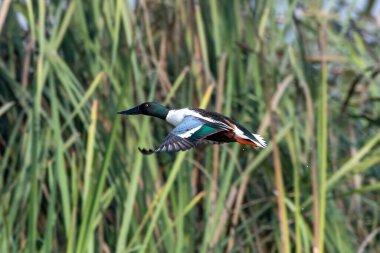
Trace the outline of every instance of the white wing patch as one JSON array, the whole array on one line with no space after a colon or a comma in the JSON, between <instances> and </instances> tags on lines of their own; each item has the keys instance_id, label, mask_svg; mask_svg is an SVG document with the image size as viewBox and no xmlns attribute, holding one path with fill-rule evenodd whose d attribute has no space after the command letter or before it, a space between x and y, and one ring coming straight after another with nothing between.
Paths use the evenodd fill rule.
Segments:
<instances>
[{"instance_id":1,"label":"white wing patch","mask_svg":"<svg viewBox=\"0 0 380 253\"><path fill-rule=\"evenodd\" d=\"M187 131L183 133L178 135L179 137L183 138L187 138L191 137L194 133L200 129L203 125L200 125L194 128L190 129Z\"/></svg>"},{"instance_id":2,"label":"white wing patch","mask_svg":"<svg viewBox=\"0 0 380 253\"><path fill-rule=\"evenodd\" d=\"M244 134L243 131L242 131L237 127L235 126L233 130L234 130L234 132L236 135L237 136L241 138L250 138Z\"/></svg>"}]
</instances>

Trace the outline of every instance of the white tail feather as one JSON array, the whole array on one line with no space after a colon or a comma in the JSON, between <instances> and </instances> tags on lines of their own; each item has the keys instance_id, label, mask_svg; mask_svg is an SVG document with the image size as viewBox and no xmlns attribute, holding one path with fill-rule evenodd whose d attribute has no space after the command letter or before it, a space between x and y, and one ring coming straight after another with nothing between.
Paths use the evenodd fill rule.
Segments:
<instances>
[{"instance_id":1,"label":"white tail feather","mask_svg":"<svg viewBox=\"0 0 380 253\"><path fill-rule=\"evenodd\" d=\"M253 134L252 132L253 136L258 140L253 142L259 147L264 148L267 146L265 141L264 138L257 134Z\"/></svg>"}]
</instances>

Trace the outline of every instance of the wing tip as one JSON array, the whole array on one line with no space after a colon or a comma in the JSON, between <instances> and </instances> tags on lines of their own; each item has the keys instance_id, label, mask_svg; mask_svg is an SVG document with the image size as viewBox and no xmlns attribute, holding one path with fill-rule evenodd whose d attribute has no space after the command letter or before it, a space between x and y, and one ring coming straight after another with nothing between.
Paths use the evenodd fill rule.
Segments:
<instances>
[{"instance_id":1,"label":"wing tip","mask_svg":"<svg viewBox=\"0 0 380 253\"><path fill-rule=\"evenodd\" d=\"M259 147L264 148L267 146L266 142L263 137L257 134L253 134L254 137L256 138L257 142L255 140L255 144Z\"/></svg>"},{"instance_id":2,"label":"wing tip","mask_svg":"<svg viewBox=\"0 0 380 253\"><path fill-rule=\"evenodd\" d=\"M149 149L148 150L143 148L138 147L138 150L144 155L149 155L155 153L155 150Z\"/></svg>"}]
</instances>

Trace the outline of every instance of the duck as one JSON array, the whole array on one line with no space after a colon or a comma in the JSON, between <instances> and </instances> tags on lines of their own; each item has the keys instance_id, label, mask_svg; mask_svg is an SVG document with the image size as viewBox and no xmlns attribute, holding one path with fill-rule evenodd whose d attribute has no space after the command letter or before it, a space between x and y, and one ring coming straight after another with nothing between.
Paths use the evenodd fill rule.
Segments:
<instances>
[{"instance_id":1,"label":"duck","mask_svg":"<svg viewBox=\"0 0 380 253\"><path fill-rule=\"evenodd\" d=\"M267 146L264 138L257 134L252 133L243 126L230 118L221 114L198 108L189 107L180 109L170 109L158 103L152 102L144 102L136 107L118 112L118 114L125 115L145 115L155 117L166 121L174 127L172 131L167 136L159 147L152 149L146 149L138 147L138 150L145 155L162 152L173 152L189 150L199 145L208 144L219 144L224 143L237 142L243 145L248 145L257 148L264 148Z\"/></svg>"}]
</instances>

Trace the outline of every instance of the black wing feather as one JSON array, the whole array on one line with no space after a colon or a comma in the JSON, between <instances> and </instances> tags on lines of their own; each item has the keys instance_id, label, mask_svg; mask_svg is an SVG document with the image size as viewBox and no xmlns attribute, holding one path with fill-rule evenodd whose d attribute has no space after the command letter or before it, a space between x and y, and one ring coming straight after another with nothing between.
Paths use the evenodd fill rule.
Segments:
<instances>
[{"instance_id":1,"label":"black wing feather","mask_svg":"<svg viewBox=\"0 0 380 253\"><path fill-rule=\"evenodd\" d=\"M192 148L197 144L196 142L189 139L182 138L176 135L170 133L165 139L163 143L157 148L154 150L149 149L149 150L144 149L140 148L139 149L140 152L146 155L159 152L171 152L184 151Z\"/></svg>"}]
</instances>

